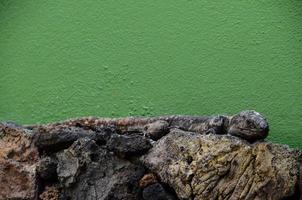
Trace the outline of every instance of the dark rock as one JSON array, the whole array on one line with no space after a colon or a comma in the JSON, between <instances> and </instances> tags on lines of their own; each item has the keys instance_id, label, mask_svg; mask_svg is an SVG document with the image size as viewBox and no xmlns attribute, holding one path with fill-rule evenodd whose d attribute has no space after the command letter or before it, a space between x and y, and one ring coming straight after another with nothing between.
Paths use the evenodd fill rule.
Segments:
<instances>
[{"instance_id":1,"label":"dark rock","mask_svg":"<svg viewBox=\"0 0 302 200\"><path fill-rule=\"evenodd\" d=\"M176 200L177 198L173 196L173 195L166 191L164 187L160 184L159 183L155 183L155 184L150 185L146 187L143 191L143 199L146 200Z\"/></svg>"},{"instance_id":2,"label":"dark rock","mask_svg":"<svg viewBox=\"0 0 302 200\"><path fill-rule=\"evenodd\" d=\"M85 167L90 164L94 156L97 146L94 141L88 138L81 138L73 143L72 146L67 149L56 154L58 162L57 168L57 172L58 178L63 187L68 187L73 183L76 181L76 177L80 174L82 168Z\"/></svg>"},{"instance_id":3,"label":"dark rock","mask_svg":"<svg viewBox=\"0 0 302 200\"><path fill-rule=\"evenodd\" d=\"M148 139L147 138L140 135L123 135L113 134L109 140L107 144L107 148L119 154L129 156L137 155L141 155L148 151L152 146Z\"/></svg>"},{"instance_id":4,"label":"dark rock","mask_svg":"<svg viewBox=\"0 0 302 200\"><path fill-rule=\"evenodd\" d=\"M73 177L72 181L68 181L72 184L67 185L65 184L62 190L62 195L66 198L78 200L85 199L99 199L97 200L106 199L140 199L141 191L139 187L139 182L145 171L143 166L133 164L129 161L118 158L105 149L100 148L93 153L99 156L86 164L86 168L81 170L78 173L78 168L75 160L79 158L73 158L68 162L73 164L68 166L64 174L69 175L66 177ZM73 172L67 174L67 169ZM77 155L80 157L86 157L82 155Z\"/></svg>"},{"instance_id":5,"label":"dark rock","mask_svg":"<svg viewBox=\"0 0 302 200\"><path fill-rule=\"evenodd\" d=\"M112 127L100 128L96 130L84 129L86 128L64 125L60 125L56 126L52 125L50 126L39 126L33 129L35 145L39 148L40 152L48 154L62 150L67 148L75 141L81 138L89 138L95 140L99 144L106 144L106 143L113 133Z\"/></svg>"},{"instance_id":6,"label":"dark rock","mask_svg":"<svg viewBox=\"0 0 302 200\"><path fill-rule=\"evenodd\" d=\"M57 160L48 156L47 157L41 158L37 166L37 173L44 181L51 182L57 181L57 167L58 163Z\"/></svg>"},{"instance_id":7,"label":"dark rock","mask_svg":"<svg viewBox=\"0 0 302 200\"><path fill-rule=\"evenodd\" d=\"M46 153L50 153L62 150L63 149L67 148L75 141L80 138L82 138L86 137L90 138L94 137L94 132L90 130L86 130L82 128L76 127L70 127L65 125L63 126L39 127L33 129L35 136L35 143L38 148Z\"/></svg>"}]
</instances>

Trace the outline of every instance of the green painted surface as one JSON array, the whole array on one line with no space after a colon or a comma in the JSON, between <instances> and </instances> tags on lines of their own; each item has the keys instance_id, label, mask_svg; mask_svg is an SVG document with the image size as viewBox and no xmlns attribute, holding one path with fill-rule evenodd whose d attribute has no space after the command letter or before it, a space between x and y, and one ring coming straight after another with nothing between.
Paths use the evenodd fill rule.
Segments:
<instances>
[{"instance_id":1,"label":"green painted surface","mask_svg":"<svg viewBox=\"0 0 302 200\"><path fill-rule=\"evenodd\" d=\"M271 124L270 141L287 144L293 147L302 148L302 0L232 1L194 0L162 0L70 1L66 0L36 1L32 0L16 1L0 0L0 120L11 120L21 123L42 123L87 115L108 116L188 114L208 115L222 113L234 114L241 110L254 109L265 114Z\"/></svg>"}]
</instances>

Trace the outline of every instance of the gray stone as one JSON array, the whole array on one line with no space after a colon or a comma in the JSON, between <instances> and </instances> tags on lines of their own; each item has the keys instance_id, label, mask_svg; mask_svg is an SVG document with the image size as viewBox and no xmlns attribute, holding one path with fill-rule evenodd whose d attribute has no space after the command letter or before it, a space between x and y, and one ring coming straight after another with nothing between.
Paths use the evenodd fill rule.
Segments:
<instances>
[{"instance_id":1,"label":"gray stone","mask_svg":"<svg viewBox=\"0 0 302 200\"><path fill-rule=\"evenodd\" d=\"M150 138L154 140L158 140L159 139L165 135L169 132L169 123L167 121L159 120L157 121L156 121L147 125L146 126L146 133Z\"/></svg>"},{"instance_id":2,"label":"gray stone","mask_svg":"<svg viewBox=\"0 0 302 200\"><path fill-rule=\"evenodd\" d=\"M228 126L228 134L242 138L248 141L252 142L266 138L268 134L269 130L269 126L267 121L262 115L255 111L243 111L238 114L234 116L230 117L230 122Z\"/></svg>"},{"instance_id":3,"label":"gray stone","mask_svg":"<svg viewBox=\"0 0 302 200\"><path fill-rule=\"evenodd\" d=\"M123 159L119 158L106 149L98 148L99 149L81 151L73 156L66 156L61 162L66 163L66 166L58 169L59 173L64 179L59 178L63 185L62 189L61 198L80 200L84 199L88 200L123 199L136 200L140 199L141 190L139 187L139 181L144 174L145 168L141 165L137 165ZM86 164L85 168L79 166L79 161L86 157L86 155L94 155L89 159L84 159ZM81 145L78 143L73 146ZM63 151L65 155L67 152Z\"/></svg>"},{"instance_id":4,"label":"gray stone","mask_svg":"<svg viewBox=\"0 0 302 200\"><path fill-rule=\"evenodd\" d=\"M123 135L113 134L110 138L107 144L108 149L113 151L117 153L118 154L126 156L141 155L148 151L152 146L148 139L147 138L140 135Z\"/></svg>"}]
</instances>

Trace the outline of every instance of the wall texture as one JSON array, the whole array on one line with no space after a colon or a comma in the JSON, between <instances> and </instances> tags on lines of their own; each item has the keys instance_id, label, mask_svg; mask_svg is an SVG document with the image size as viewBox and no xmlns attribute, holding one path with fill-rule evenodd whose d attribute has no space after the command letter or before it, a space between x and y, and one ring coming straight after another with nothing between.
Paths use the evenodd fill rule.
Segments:
<instances>
[{"instance_id":1,"label":"wall texture","mask_svg":"<svg viewBox=\"0 0 302 200\"><path fill-rule=\"evenodd\" d=\"M132 115L147 115L190 114L205 115L223 113L234 114L241 110L254 109L265 114L271 124L270 141L288 144L293 147L302 148L302 0L230 1L196 0L156 0L74 1L64 0L38 1L30 0L24 1L0 0L0 120L11 120L21 123L42 123L74 117L91 115L112 117Z\"/></svg>"}]
</instances>

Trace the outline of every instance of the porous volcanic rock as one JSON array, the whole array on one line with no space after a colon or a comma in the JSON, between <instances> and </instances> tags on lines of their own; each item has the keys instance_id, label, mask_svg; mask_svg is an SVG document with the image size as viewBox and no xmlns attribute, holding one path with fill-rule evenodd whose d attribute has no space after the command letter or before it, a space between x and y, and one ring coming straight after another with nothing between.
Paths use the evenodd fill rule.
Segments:
<instances>
[{"instance_id":1,"label":"porous volcanic rock","mask_svg":"<svg viewBox=\"0 0 302 200\"><path fill-rule=\"evenodd\" d=\"M291 149L284 145L273 144L264 140L268 134L269 128L266 119L256 111L244 111L234 116L168 116L147 118L135 117L113 119L92 117L75 119L44 125L30 125L22 126L11 123L0 123L0 200L27 200L31 199L56 200L153 200L202 199L268 199L285 200L301 198L301 169L302 151Z\"/></svg>"},{"instance_id":2,"label":"porous volcanic rock","mask_svg":"<svg viewBox=\"0 0 302 200\"><path fill-rule=\"evenodd\" d=\"M36 164L39 159L39 155L37 147L33 144L31 135L30 131L22 128L12 123L2 123L0 126L0 199L33 199L37 198L37 184Z\"/></svg>"}]
</instances>

